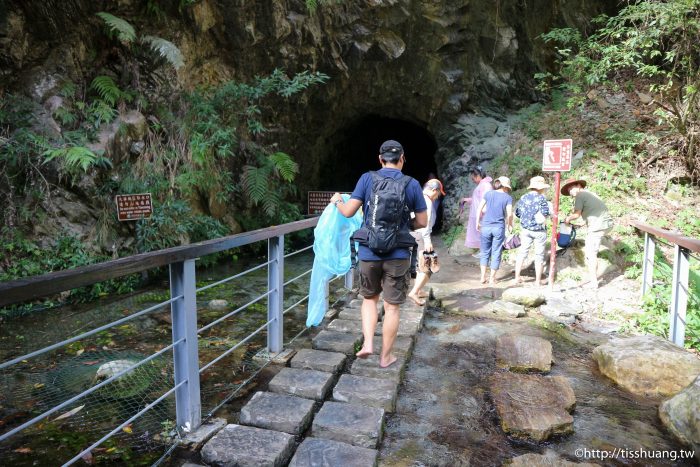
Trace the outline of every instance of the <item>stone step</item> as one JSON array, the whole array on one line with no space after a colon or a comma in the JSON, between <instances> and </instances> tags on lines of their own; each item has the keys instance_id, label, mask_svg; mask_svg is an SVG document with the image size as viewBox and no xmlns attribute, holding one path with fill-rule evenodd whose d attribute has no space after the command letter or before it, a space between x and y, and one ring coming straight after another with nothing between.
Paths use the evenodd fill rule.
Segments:
<instances>
[{"instance_id":1,"label":"stone step","mask_svg":"<svg viewBox=\"0 0 700 467\"><path fill-rule=\"evenodd\" d=\"M335 375L331 373L319 371L294 368L283 368L270 382L268 386L269 391L283 394L287 394L320 401L324 400L335 380Z\"/></svg>"},{"instance_id":2,"label":"stone step","mask_svg":"<svg viewBox=\"0 0 700 467\"><path fill-rule=\"evenodd\" d=\"M327 372L332 373L339 373L344 369L347 357L344 353L323 351L308 349L300 349L292 359L289 365L293 368L307 369Z\"/></svg>"},{"instance_id":3,"label":"stone step","mask_svg":"<svg viewBox=\"0 0 700 467\"><path fill-rule=\"evenodd\" d=\"M398 390L398 381L346 374L340 377L333 391L333 400L340 402L347 402L352 404L365 405L371 407L381 408L388 412L394 412Z\"/></svg>"},{"instance_id":4,"label":"stone step","mask_svg":"<svg viewBox=\"0 0 700 467\"><path fill-rule=\"evenodd\" d=\"M298 435L302 434L309 426L313 417L313 413L315 402L311 400L293 396L268 392L257 392L241 410L240 419L240 424Z\"/></svg>"},{"instance_id":5,"label":"stone step","mask_svg":"<svg viewBox=\"0 0 700 467\"><path fill-rule=\"evenodd\" d=\"M334 320L328 324L327 329L330 331L347 333L361 335L362 333L362 322L355 320L346 320L338 318Z\"/></svg>"},{"instance_id":6,"label":"stone step","mask_svg":"<svg viewBox=\"0 0 700 467\"><path fill-rule=\"evenodd\" d=\"M397 336L413 336L419 332L421 324L417 321L408 321L400 319L398 329ZM378 324L375 330L375 335L378 336L382 334L383 323L378 323Z\"/></svg>"},{"instance_id":7,"label":"stone step","mask_svg":"<svg viewBox=\"0 0 700 467\"><path fill-rule=\"evenodd\" d=\"M401 336L395 338L392 348L392 352L396 355L402 355L409 359L413 349L414 342L414 338L411 336ZM382 347L382 336L374 335L373 346L374 354L380 354Z\"/></svg>"},{"instance_id":8,"label":"stone step","mask_svg":"<svg viewBox=\"0 0 700 467\"><path fill-rule=\"evenodd\" d=\"M351 366L350 373L354 375L382 379L391 380L399 383L402 377L406 362L405 356L397 356L397 362L386 368L381 368L379 365L379 355L374 354L365 359L357 358Z\"/></svg>"},{"instance_id":9,"label":"stone step","mask_svg":"<svg viewBox=\"0 0 700 467\"><path fill-rule=\"evenodd\" d=\"M202 459L206 464L216 466L230 466L234 465L247 466L263 466L280 467L286 465L292 454L295 444L295 437L291 434L240 425L229 424L220 431L209 441L203 447L201 453Z\"/></svg>"},{"instance_id":10,"label":"stone step","mask_svg":"<svg viewBox=\"0 0 700 467\"><path fill-rule=\"evenodd\" d=\"M362 317L359 309L342 309L337 317L339 319L357 321L361 321Z\"/></svg>"},{"instance_id":11,"label":"stone step","mask_svg":"<svg viewBox=\"0 0 700 467\"><path fill-rule=\"evenodd\" d=\"M360 447L375 449L380 441L383 431L384 409L330 401L325 402L315 417L312 426L312 437L323 438L338 441Z\"/></svg>"},{"instance_id":12,"label":"stone step","mask_svg":"<svg viewBox=\"0 0 700 467\"><path fill-rule=\"evenodd\" d=\"M288 467L320 467L353 466L372 467L377 464L378 450L354 446L346 443L326 439L316 438L307 438L298 447Z\"/></svg>"},{"instance_id":13,"label":"stone step","mask_svg":"<svg viewBox=\"0 0 700 467\"><path fill-rule=\"evenodd\" d=\"M346 355L355 355L355 344L362 342L362 336L345 333L326 330L322 330L312 341L312 347L317 350L322 350L336 352L340 352Z\"/></svg>"}]
</instances>

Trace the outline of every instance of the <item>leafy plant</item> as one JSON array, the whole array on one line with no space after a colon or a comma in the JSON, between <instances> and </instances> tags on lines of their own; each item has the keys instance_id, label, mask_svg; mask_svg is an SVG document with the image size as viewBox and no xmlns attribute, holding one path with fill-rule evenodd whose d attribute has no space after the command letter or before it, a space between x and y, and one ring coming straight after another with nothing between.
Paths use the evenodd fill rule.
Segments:
<instances>
[{"instance_id":1,"label":"leafy plant","mask_svg":"<svg viewBox=\"0 0 700 467\"><path fill-rule=\"evenodd\" d=\"M60 148L47 150L44 154L46 163L57 158L63 159L69 169L75 169L79 168L86 172L91 166L96 165L100 158L86 147L72 147L68 148Z\"/></svg>"},{"instance_id":2,"label":"leafy plant","mask_svg":"<svg viewBox=\"0 0 700 467\"><path fill-rule=\"evenodd\" d=\"M103 12L98 12L96 15L102 19L107 27L111 34L124 44L128 45L135 41L137 36L134 27L128 22L109 13Z\"/></svg>"},{"instance_id":3,"label":"leafy plant","mask_svg":"<svg viewBox=\"0 0 700 467\"><path fill-rule=\"evenodd\" d=\"M700 49L697 38L700 33L700 10L696 0L637 0L629 2L615 17L600 16L594 21L601 27L588 37L572 28L555 29L542 36L545 42L555 43L560 67L558 76L540 75L542 86L556 85L571 93L569 104L575 106L585 102L585 94L592 86L619 88L624 83L633 87L636 83L626 80L632 74L642 78L648 87L641 89L652 94L652 102L662 125L671 125L678 139L673 147L682 158L690 174L696 181L700 180L700 155L697 138L700 127L700 108L698 101L700 86L700 63L697 59Z\"/></svg>"}]
</instances>

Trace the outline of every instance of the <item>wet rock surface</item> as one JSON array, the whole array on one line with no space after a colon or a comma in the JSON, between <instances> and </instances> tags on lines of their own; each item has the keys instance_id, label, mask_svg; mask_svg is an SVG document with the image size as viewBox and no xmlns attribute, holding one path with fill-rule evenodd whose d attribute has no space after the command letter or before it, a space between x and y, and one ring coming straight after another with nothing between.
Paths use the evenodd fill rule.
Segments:
<instances>
[{"instance_id":1,"label":"wet rock surface","mask_svg":"<svg viewBox=\"0 0 700 467\"><path fill-rule=\"evenodd\" d=\"M665 427L678 439L688 446L692 447L696 454L696 458L700 459L700 376L689 386L672 398L663 402L659 408L659 415Z\"/></svg>"},{"instance_id":2,"label":"wet rock surface","mask_svg":"<svg viewBox=\"0 0 700 467\"><path fill-rule=\"evenodd\" d=\"M610 378L623 388L635 394L657 397L670 396L676 394L692 383L700 373L700 360L694 355L659 337L653 336L636 336L627 338L619 338L596 348L593 352L593 357L597 363L601 373Z\"/></svg>"},{"instance_id":3,"label":"wet rock surface","mask_svg":"<svg viewBox=\"0 0 700 467\"><path fill-rule=\"evenodd\" d=\"M443 305L442 309L430 308L425 318L425 329L417 335L412 358L407 364L395 412L387 417L384 439L380 448L380 466L411 465L449 466L458 465L500 466L519 456L531 455L519 461L534 463L521 465L564 465L568 462L576 463L605 464L594 459L577 457L576 450L583 447L611 452L616 448L673 451L677 453L682 447L660 423L658 415L658 400L637 396L621 389L599 373L591 356L594 348L609 341L610 336L549 325L540 318L526 320L498 319L488 309L488 305L500 296L507 283L490 287L479 284L478 265L466 255L455 257L450 262L445 252L441 272L431 279L430 286ZM541 460L543 446L515 440L503 432L493 404L488 378L497 371L495 354L497 338L508 335L525 335L538 337L551 342L553 359L556 363L551 369L551 375L566 377L576 397L572 433L549 439L546 452ZM647 463L658 467L668 465L668 460ZM675 464L685 466L694 465L694 461L680 460Z\"/></svg>"},{"instance_id":4,"label":"wet rock surface","mask_svg":"<svg viewBox=\"0 0 700 467\"><path fill-rule=\"evenodd\" d=\"M549 372L551 367L552 359L552 346L550 342L544 339L534 336L509 334L498 338L496 342L496 361L499 368L508 369L512 371L525 371L534 370L544 372Z\"/></svg>"},{"instance_id":5,"label":"wet rock surface","mask_svg":"<svg viewBox=\"0 0 700 467\"><path fill-rule=\"evenodd\" d=\"M516 303L530 308L539 306L545 302L545 297L541 290L530 288L515 287L504 290L501 299L510 302Z\"/></svg>"},{"instance_id":6,"label":"wet rock surface","mask_svg":"<svg viewBox=\"0 0 700 467\"><path fill-rule=\"evenodd\" d=\"M576 402L574 392L564 376L546 377L535 375L526 375L510 373L496 373L490 378L491 396L500 419L503 430L514 437L534 440L539 442L544 441L553 436L567 434L573 432L573 418L571 414Z\"/></svg>"}]
</instances>

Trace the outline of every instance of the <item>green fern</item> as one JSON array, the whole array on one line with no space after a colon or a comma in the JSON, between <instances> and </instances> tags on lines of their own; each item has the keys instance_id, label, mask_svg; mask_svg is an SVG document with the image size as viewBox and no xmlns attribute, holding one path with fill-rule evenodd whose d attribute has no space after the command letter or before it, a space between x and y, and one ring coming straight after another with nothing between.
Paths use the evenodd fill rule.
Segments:
<instances>
[{"instance_id":1,"label":"green fern","mask_svg":"<svg viewBox=\"0 0 700 467\"><path fill-rule=\"evenodd\" d=\"M246 195L253 204L256 205L262 201L264 201L270 190L268 186L270 173L268 167L256 167L248 165L244 167L242 179Z\"/></svg>"},{"instance_id":2,"label":"green fern","mask_svg":"<svg viewBox=\"0 0 700 467\"><path fill-rule=\"evenodd\" d=\"M274 169L286 182L292 182L299 170L298 164L287 154L283 152L277 152L268 156L270 162L271 162Z\"/></svg>"},{"instance_id":3,"label":"green fern","mask_svg":"<svg viewBox=\"0 0 700 467\"><path fill-rule=\"evenodd\" d=\"M148 35L140 38L141 41L149 45L151 49L163 58L177 70L184 66L184 58L179 48L172 43L162 38Z\"/></svg>"},{"instance_id":4,"label":"green fern","mask_svg":"<svg viewBox=\"0 0 700 467\"><path fill-rule=\"evenodd\" d=\"M91 84L91 89L95 90L105 102L113 107L122 96L122 92L112 78L108 76L101 75L94 78Z\"/></svg>"},{"instance_id":5,"label":"green fern","mask_svg":"<svg viewBox=\"0 0 700 467\"><path fill-rule=\"evenodd\" d=\"M97 16L101 18L105 23L111 34L115 34L119 41L127 45L136 40L136 34L135 30L131 24L121 18L105 12L98 12Z\"/></svg>"},{"instance_id":6,"label":"green fern","mask_svg":"<svg viewBox=\"0 0 700 467\"><path fill-rule=\"evenodd\" d=\"M266 194L265 198L262 201L263 210L269 217L273 217L278 210L281 204L281 198L279 192L273 190L269 190Z\"/></svg>"},{"instance_id":7,"label":"green fern","mask_svg":"<svg viewBox=\"0 0 700 467\"><path fill-rule=\"evenodd\" d=\"M44 163L47 163L54 159L58 158L63 160L69 169L75 169L79 168L86 172L92 166L98 162L103 162L102 159L86 147L78 146L66 148L51 149L44 152L45 159Z\"/></svg>"}]
</instances>

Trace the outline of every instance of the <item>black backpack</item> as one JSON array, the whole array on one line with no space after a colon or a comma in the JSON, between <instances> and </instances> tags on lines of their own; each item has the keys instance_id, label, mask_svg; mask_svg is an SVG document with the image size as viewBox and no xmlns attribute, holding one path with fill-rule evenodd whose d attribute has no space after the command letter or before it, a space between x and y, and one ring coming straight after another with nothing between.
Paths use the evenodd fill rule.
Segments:
<instances>
[{"instance_id":1,"label":"black backpack","mask_svg":"<svg viewBox=\"0 0 700 467\"><path fill-rule=\"evenodd\" d=\"M384 177L372 170L372 191L364 219L364 226L353 235L353 239L366 246L376 254L385 254L398 247L410 247L415 243L415 239L411 236L408 230L408 224L410 220L410 214L405 198L405 191L408 184L413 178L403 174L401 178Z\"/></svg>"}]
</instances>

